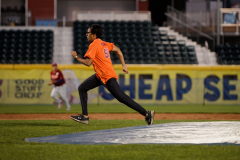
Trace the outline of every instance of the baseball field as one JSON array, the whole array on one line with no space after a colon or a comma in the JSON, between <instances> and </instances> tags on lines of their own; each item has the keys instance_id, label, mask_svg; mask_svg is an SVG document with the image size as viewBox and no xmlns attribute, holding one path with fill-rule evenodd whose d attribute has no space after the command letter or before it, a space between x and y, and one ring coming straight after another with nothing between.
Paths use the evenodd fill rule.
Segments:
<instances>
[{"instance_id":1,"label":"baseball field","mask_svg":"<svg viewBox=\"0 0 240 160\"><path fill-rule=\"evenodd\" d=\"M89 105L90 121L89 125L79 124L70 119L70 115L78 114L81 110L80 105L73 105L71 111L67 111L64 107L60 110L57 110L56 106L52 105L0 105L0 154L0 160L11 159L52 159L128 159L198 159L196 160L205 159L214 160L239 159L240 155L240 146L236 145L154 145L142 144L110 145L76 145L62 144L25 142L24 139L31 137L38 137L56 135L89 131L128 127L146 125L142 117L134 111L123 105ZM221 121L240 121L240 106L234 105L173 105L145 105L146 110L155 110L156 114L154 124L177 122Z\"/></svg>"}]
</instances>

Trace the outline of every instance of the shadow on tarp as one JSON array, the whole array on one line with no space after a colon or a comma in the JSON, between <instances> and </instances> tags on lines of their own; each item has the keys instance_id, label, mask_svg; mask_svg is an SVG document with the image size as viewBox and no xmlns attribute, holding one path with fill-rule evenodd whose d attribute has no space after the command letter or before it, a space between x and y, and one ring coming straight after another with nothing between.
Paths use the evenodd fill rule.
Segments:
<instances>
[{"instance_id":1,"label":"shadow on tarp","mask_svg":"<svg viewBox=\"0 0 240 160\"><path fill-rule=\"evenodd\" d=\"M122 128L102 130L83 132L68 134L52 136L32 138L26 138L25 141L28 142L53 143L66 144L205 144L240 145L240 122L236 121L215 121L213 122L187 122L171 123L157 124L149 126L141 126Z\"/></svg>"}]
</instances>

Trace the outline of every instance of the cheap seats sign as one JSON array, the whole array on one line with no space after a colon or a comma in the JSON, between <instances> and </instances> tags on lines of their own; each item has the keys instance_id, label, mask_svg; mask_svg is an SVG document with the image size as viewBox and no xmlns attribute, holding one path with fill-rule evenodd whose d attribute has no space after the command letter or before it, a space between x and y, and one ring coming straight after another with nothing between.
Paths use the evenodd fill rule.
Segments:
<instances>
[{"instance_id":1,"label":"cheap seats sign","mask_svg":"<svg viewBox=\"0 0 240 160\"><path fill-rule=\"evenodd\" d=\"M132 98L138 102L142 104L199 104L203 103L216 104L240 104L239 96L240 90L239 71L215 71L193 70L173 70L145 71L136 70L132 71L131 70L129 75L119 74L119 83L122 90L126 93ZM99 93L101 96L101 102L110 103L117 102L114 98L103 86L99 86Z\"/></svg>"}]
</instances>

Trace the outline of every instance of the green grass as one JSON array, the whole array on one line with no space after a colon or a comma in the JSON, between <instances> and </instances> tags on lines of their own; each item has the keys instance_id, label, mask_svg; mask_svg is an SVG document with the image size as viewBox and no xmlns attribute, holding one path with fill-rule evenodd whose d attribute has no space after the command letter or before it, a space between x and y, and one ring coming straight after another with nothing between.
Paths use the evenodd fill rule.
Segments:
<instances>
[{"instance_id":1,"label":"green grass","mask_svg":"<svg viewBox=\"0 0 240 160\"><path fill-rule=\"evenodd\" d=\"M71 133L95 130L117 128L144 125L146 123L142 120L91 120L89 125L80 124L70 120L0 120L0 160L13 160L17 159L32 160L38 159L45 160L52 160L85 159L83 160L92 159L111 159L128 160L148 159L157 160L162 159L193 160L214 160L239 159L240 151L240 146L224 145L136 145L138 144L130 145L75 145L43 143L29 143L24 141L25 138L46 136ZM166 120L155 120L155 124L160 123L178 122L180 121Z\"/></svg>"},{"instance_id":2,"label":"green grass","mask_svg":"<svg viewBox=\"0 0 240 160\"><path fill-rule=\"evenodd\" d=\"M200 105L143 105L143 107L147 110L154 110L158 113L240 113L240 106L234 105L208 105L204 106ZM81 112L81 106L79 105L72 105L72 111L66 111L65 105L61 110L57 110L57 106L55 105L0 105L0 113L77 113ZM118 105L105 105L103 104L99 105L93 104L89 104L88 109L89 113L135 113L135 111L126 106L120 104Z\"/></svg>"}]
</instances>

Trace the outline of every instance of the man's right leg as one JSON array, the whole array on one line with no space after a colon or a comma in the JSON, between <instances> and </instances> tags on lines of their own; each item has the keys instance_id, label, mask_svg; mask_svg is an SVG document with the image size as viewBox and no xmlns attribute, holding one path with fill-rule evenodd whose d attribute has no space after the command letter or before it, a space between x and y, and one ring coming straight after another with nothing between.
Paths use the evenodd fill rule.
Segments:
<instances>
[{"instance_id":1,"label":"man's right leg","mask_svg":"<svg viewBox=\"0 0 240 160\"><path fill-rule=\"evenodd\" d=\"M86 116L88 116L87 106L88 96L87 92L92 89L97 87L101 85L101 81L96 77L96 74L95 74L91 76L82 83L80 85L78 88L79 96L80 96L80 100L82 108L82 114Z\"/></svg>"},{"instance_id":2,"label":"man's right leg","mask_svg":"<svg viewBox=\"0 0 240 160\"><path fill-rule=\"evenodd\" d=\"M82 114L75 116L71 116L71 118L75 121L86 124L90 123L89 122L89 120L87 108L88 95L87 93L88 91L101 85L101 81L96 77L96 74L93 75L87 79L82 83L81 84L78 88L80 99L81 104L82 108Z\"/></svg>"}]
</instances>

